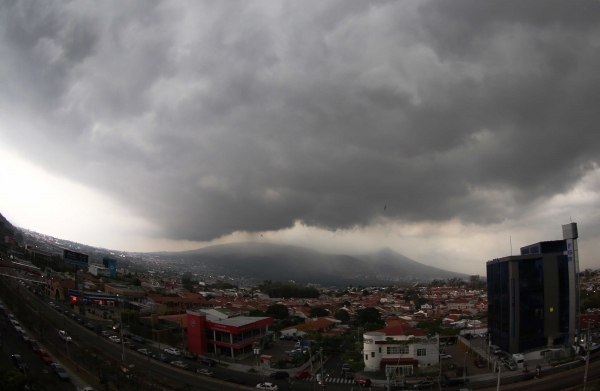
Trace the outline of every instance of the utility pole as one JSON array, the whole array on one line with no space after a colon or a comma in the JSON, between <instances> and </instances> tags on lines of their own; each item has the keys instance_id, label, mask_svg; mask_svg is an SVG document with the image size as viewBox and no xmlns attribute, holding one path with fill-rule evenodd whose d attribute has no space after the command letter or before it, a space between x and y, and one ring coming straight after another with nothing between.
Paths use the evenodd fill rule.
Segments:
<instances>
[{"instance_id":1,"label":"utility pole","mask_svg":"<svg viewBox=\"0 0 600 391\"><path fill-rule=\"evenodd\" d=\"M323 364L323 358L322 356L323 352L323 348L320 348L320 352L319 350L320 356L321 374L321 380L323 389L325 389L325 382Z\"/></svg>"},{"instance_id":2,"label":"utility pole","mask_svg":"<svg viewBox=\"0 0 600 391\"><path fill-rule=\"evenodd\" d=\"M588 309L587 316L587 335L586 348L587 346L586 360L584 376L584 384L583 391L586 391L588 373L590 357L591 344L590 331L591 329L589 317L589 311Z\"/></svg>"},{"instance_id":3,"label":"utility pole","mask_svg":"<svg viewBox=\"0 0 600 391\"><path fill-rule=\"evenodd\" d=\"M500 391L500 387L501 371L501 367L502 369L501 365L498 365L498 372L497 387L497 391Z\"/></svg>"}]
</instances>

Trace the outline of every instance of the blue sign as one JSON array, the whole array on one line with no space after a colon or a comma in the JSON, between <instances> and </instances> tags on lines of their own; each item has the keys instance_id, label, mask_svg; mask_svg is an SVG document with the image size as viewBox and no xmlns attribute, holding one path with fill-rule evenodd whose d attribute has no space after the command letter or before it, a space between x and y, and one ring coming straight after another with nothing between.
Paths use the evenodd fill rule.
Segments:
<instances>
[{"instance_id":1,"label":"blue sign","mask_svg":"<svg viewBox=\"0 0 600 391\"><path fill-rule=\"evenodd\" d=\"M117 260L105 257L103 259L103 265L107 268L109 269L110 277L112 278L116 278L117 276L116 265L117 267Z\"/></svg>"}]
</instances>

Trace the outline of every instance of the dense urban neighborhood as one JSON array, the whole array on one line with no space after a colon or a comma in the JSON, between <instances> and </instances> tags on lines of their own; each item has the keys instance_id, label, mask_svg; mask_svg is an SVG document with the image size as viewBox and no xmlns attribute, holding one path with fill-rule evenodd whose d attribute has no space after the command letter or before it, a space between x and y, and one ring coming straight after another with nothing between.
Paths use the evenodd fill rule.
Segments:
<instances>
[{"instance_id":1,"label":"dense urban neighborhood","mask_svg":"<svg viewBox=\"0 0 600 391\"><path fill-rule=\"evenodd\" d=\"M194 387L194 378L242 384L268 389L323 385L333 386L352 385L394 389L466 386L480 388L491 385L503 370L506 381L542 380L541 372L548 373L564 363L583 365L588 349L594 358L597 349L583 347L572 354L561 354L565 349L546 349L543 356L511 354L493 345L488 324L488 288L486 279L474 274L468 279L433 280L408 286L362 286L328 287L264 280L251 287L227 276L158 267L151 259L130 263L119 260L130 256L106 251L101 263L79 264L86 256L78 247L63 248L65 242L21 230L21 243L11 236L2 246L2 318L20 338L39 356L41 365L59 361L66 369L53 367L55 379L68 380L81 389L89 383L127 389ZM584 331L598 326L598 287L600 275L597 271L585 270L580 275L582 313L579 327ZM26 373L27 354L10 356L19 371ZM183 382L174 372L182 370L192 378ZM46 389L62 389L65 383L50 382ZM589 342L600 335L594 331ZM36 380L22 378L30 384Z\"/></svg>"}]
</instances>

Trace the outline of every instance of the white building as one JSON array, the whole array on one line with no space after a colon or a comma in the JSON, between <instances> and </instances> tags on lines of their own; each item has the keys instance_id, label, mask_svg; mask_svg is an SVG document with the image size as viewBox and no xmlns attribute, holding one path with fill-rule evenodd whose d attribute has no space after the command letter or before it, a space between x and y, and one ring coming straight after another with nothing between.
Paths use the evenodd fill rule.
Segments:
<instances>
[{"instance_id":1,"label":"white building","mask_svg":"<svg viewBox=\"0 0 600 391\"><path fill-rule=\"evenodd\" d=\"M440 360L439 353L439 334L428 338L422 330L411 328L408 324L389 326L383 329L363 334L363 355L366 371L379 371L388 373L393 377L410 375L431 365L438 364ZM405 335L405 331L410 331L414 335Z\"/></svg>"},{"instance_id":2,"label":"white building","mask_svg":"<svg viewBox=\"0 0 600 391\"><path fill-rule=\"evenodd\" d=\"M105 267L99 265L89 264L88 269L89 273L97 277L100 276L105 276L109 277L110 273L109 269Z\"/></svg>"}]
</instances>

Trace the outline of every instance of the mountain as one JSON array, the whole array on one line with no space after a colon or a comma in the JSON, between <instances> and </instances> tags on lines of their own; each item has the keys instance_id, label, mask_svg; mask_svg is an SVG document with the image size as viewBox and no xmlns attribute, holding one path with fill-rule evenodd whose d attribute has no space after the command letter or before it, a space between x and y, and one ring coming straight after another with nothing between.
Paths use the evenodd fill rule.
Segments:
<instances>
[{"instance_id":1,"label":"mountain","mask_svg":"<svg viewBox=\"0 0 600 391\"><path fill-rule=\"evenodd\" d=\"M194 265L202 264L216 273L234 277L242 277L260 280L286 281L291 280L301 284L314 283L326 286L369 285L393 284L400 285L412 284L419 281L426 282L434 278L456 278L468 279L467 275L448 271L418 263L390 249L385 249L373 254L354 256L339 254L328 254L302 247L259 243L233 243L206 247L201 249L182 252L164 252L152 254L164 260L175 259Z\"/></svg>"}]
</instances>

